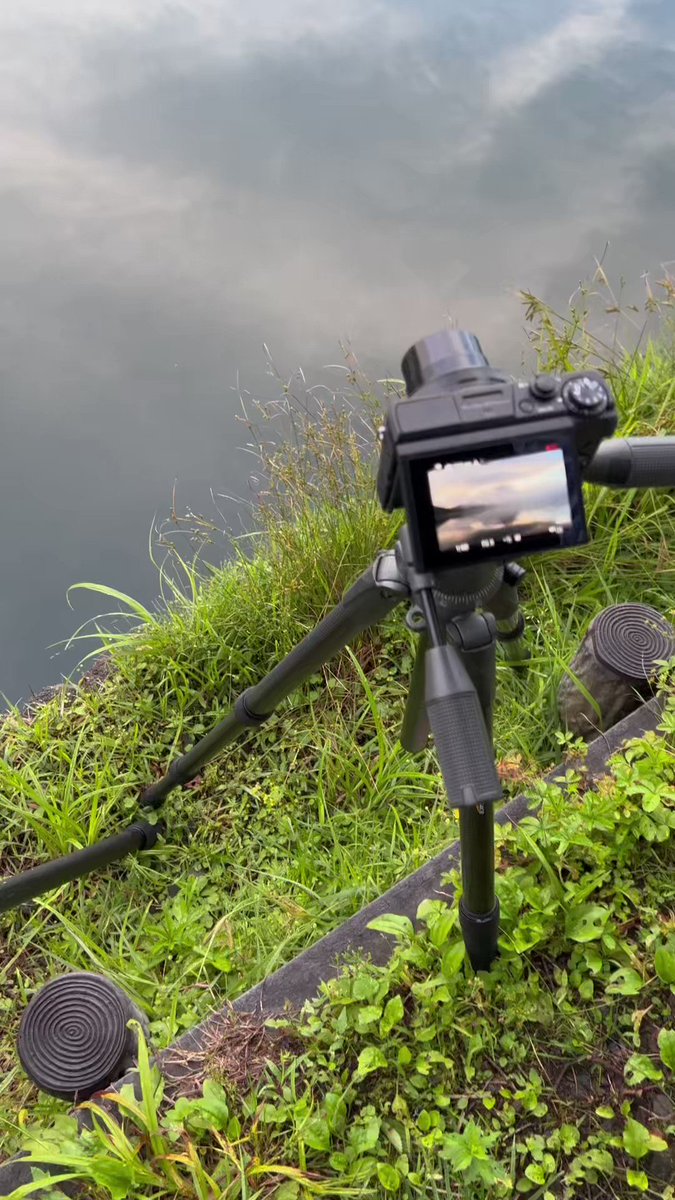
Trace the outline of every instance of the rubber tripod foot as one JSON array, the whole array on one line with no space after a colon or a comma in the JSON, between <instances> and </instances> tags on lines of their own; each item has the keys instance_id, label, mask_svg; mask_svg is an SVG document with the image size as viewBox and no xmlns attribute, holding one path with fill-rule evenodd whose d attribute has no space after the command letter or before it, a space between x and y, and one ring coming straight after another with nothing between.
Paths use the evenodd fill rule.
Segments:
<instances>
[{"instance_id":1,"label":"rubber tripod foot","mask_svg":"<svg viewBox=\"0 0 675 1200\"><path fill-rule=\"evenodd\" d=\"M500 913L499 904L497 900L492 912L486 915L479 915L473 914L466 910L460 900L459 913L461 927L470 962L475 971L488 971L498 954L498 944Z\"/></svg>"},{"instance_id":2,"label":"rubber tripod foot","mask_svg":"<svg viewBox=\"0 0 675 1200\"><path fill-rule=\"evenodd\" d=\"M22 1018L18 1039L18 1054L27 1076L42 1090L62 1099L78 1102L107 1086L121 1076L136 1061L137 1035L127 1024L131 1018L138 1019L147 1028L147 1020L123 991L103 976L86 972L75 972L54 979L33 997Z\"/></svg>"}]
</instances>

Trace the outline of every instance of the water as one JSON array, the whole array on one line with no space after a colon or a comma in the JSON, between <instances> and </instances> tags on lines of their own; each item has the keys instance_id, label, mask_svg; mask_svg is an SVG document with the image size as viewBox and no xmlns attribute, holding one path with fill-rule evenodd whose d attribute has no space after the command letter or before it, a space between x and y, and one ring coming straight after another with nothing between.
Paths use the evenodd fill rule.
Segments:
<instances>
[{"instance_id":1,"label":"water","mask_svg":"<svg viewBox=\"0 0 675 1200\"><path fill-rule=\"evenodd\" d=\"M322 365L340 361L339 339L349 338L364 368L376 375L396 373L407 345L451 317L477 333L492 362L517 367L524 338L515 288L528 287L561 306L609 240L608 270L638 285L641 273L675 257L671 202L675 189L675 9L668 0L510 0L409 0L280 0L168 2L164 0L7 0L0 11L0 367L2 406L0 485L2 588L0 594L0 691L14 702L71 671L79 655L48 650L106 602L75 592L69 609L65 589L82 579L108 583L151 605L159 589L147 550L151 523L168 515L175 479L179 507L209 508L209 490L245 497L251 463L238 413L238 387L264 398L276 394L261 345L266 342L283 376L301 364L312 379L338 379ZM227 521L236 525L238 505L223 501Z\"/></svg>"}]
</instances>

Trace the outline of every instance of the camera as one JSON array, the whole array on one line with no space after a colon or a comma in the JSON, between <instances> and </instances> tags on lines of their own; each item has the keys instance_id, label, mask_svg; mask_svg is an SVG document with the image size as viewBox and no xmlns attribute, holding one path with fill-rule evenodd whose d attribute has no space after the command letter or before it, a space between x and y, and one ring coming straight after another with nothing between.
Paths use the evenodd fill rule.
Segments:
<instances>
[{"instance_id":1,"label":"camera","mask_svg":"<svg viewBox=\"0 0 675 1200\"><path fill-rule=\"evenodd\" d=\"M401 361L407 396L391 402L381 434L381 453L377 478L378 497L385 512L405 507L415 567L421 572L495 559L506 559L583 544L588 541L581 484L584 467L590 462L601 440L613 434L617 425L616 405L602 374L591 369L564 375L540 374L525 383L491 367L473 333L447 329L413 344Z\"/></svg>"}]
</instances>

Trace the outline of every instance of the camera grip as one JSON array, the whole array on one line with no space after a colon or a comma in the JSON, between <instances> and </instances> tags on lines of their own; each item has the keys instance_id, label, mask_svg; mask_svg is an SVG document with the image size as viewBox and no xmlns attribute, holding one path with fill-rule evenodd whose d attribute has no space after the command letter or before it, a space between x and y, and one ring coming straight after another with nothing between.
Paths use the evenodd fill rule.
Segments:
<instances>
[{"instance_id":1,"label":"camera grip","mask_svg":"<svg viewBox=\"0 0 675 1200\"><path fill-rule=\"evenodd\" d=\"M493 752L478 695L456 651L446 645L430 647L425 656L425 696L427 713L443 778L451 805L459 808L497 801L502 795Z\"/></svg>"},{"instance_id":2,"label":"camera grip","mask_svg":"<svg viewBox=\"0 0 675 1200\"><path fill-rule=\"evenodd\" d=\"M664 436L610 440L601 443L592 459L583 472L584 481L617 488L675 488L675 437Z\"/></svg>"}]
</instances>

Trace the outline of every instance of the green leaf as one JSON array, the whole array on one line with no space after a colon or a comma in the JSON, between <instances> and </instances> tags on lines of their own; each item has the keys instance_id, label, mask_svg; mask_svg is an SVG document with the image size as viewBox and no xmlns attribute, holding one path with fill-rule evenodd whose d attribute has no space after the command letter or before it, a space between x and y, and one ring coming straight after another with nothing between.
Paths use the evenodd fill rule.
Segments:
<instances>
[{"instance_id":1,"label":"green leaf","mask_svg":"<svg viewBox=\"0 0 675 1200\"><path fill-rule=\"evenodd\" d=\"M374 1149L378 1142L381 1125L379 1118L372 1117L351 1127L348 1136L349 1145L357 1155L361 1155Z\"/></svg>"},{"instance_id":2,"label":"green leaf","mask_svg":"<svg viewBox=\"0 0 675 1200\"><path fill-rule=\"evenodd\" d=\"M643 1125L632 1118L628 1118L626 1124L623 1135L623 1145L627 1152L635 1159L639 1159L654 1151L659 1152L667 1150L667 1143L661 1138L653 1134Z\"/></svg>"},{"instance_id":3,"label":"green leaf","mask_svg":"<svg viewBox=\"0 0 675 1200\"><path fill-rule=\"evenodd\" d=\"M416 916L416 921L422 921L429 929L436 922L438 918L444 914L448 906L444 901L425 898L420 903L417 909Z\"/></svg>"},{"instance_id":4,"label":"green leaf","mask_svg":"<svg viewBox=\"0 0 675 1200\"><path fill-rule=\"evenodd\" d=\"M610 977L605 990L607 994L635 995L644 987L644 982L641 976L632 968L623 968L614 972Z\"/></svg>"},{"instance_id":5,"label":"green leaf","mask_svg":"<svg viewBox=\"0 0 675 1200\"><path fill-rule=\"evenodd\" d=\"M394 914L384 914L368 923L367 928L385 934L392 936L401 941L407 941L411 939L414 932L414 928L412 922L407 916Z\"/></svg>"},{"instance_id":6,"label":"green leaf","mask_svg":"<svg viewBox=\"0 0 675 1200\"><path fill-rule=\"evenodd\" d=\"M610 915L610 909L606 906L589 903L573 908L567 912L565 930L568 937L577 942L589 942L599 939L602 935L605 926Z\"/></svg>"},{"instance_id":7,"label":"green leaf","mask_svg":"<svg viewBox=\"0 0 675 1200\"><path fill-rule=\"evenodd\" d=\"M444 977L449 979L459 971L465 956L465 946L463 941L458 941L449 947L444 954L442 960L442 973Z\"/></svg>"},{"instance_id":8,"label":"green leaf","mask_svg":"<svg viewBox=\"0 0 675 1200\"><path fill-rule=\"evenodd\" d=\"M579 985L579 994L582 999L586 1001L591 1000L594 994L594 981L590 978L584 978Z\"/></svg>"},{"instance_id":9,"label":"green leaf","mask_svg":"<svg viewBox=\"0 0 675 1200\"><path fill-rule=\"evenodd\" d=\"M365 1005L358 1010L357 1017L357 1026L360 1031L364 1031L367 1027L371 1025L382 1016L382 1009L380 1005Z\"/></svg>"},{"instance_id":10,"label":"green leaf","mask_svg":"<svg viewBox=\"0 0 675 1200\"><path fill-rule=\"evenodd\" d=\"M403 1143L401 1135L397 1129L393 1127L386 1128L386 1134L387 1138L399 1155L402 1153L403 1147Z\"/></svg>"},{"instance_id":11,"label":"green leaf","mask_svg":"<svg viewBox=\"0 0 675 1200\"><path fill-rule=\"evenodd\" d=\"M613 1119L615 1114L613 1109L607 1105L601 1105L595 1109L596 1115L604 1119Z\"/></svg>"},{"instance_id":12,"label":"green leaf","mask_svg":"<svg viewBox=\"0 0 675 1200\"><path fill-rule=\"evenodd\" d=\"M38 1193L41 1200L50 1200L45 1191L47 1182L52 1185L81 1178L78 1174L69 1173L56 1175L51 1175L34 1168L34 1181L18 1186L11 1194L13 1200L21 1200ZM64 1193L59 1190L49 1193L60 1200Z\"/></svg>"},{"instance_id":13,"label":"green leaf","mask_svg":"<svg viewBox=\"0 0 675 1200\"><path fill-rule=\"evenodd\" d=\"M386 1068L387 1061L382 1051L377 1046L367 1046L361 1052L358 1059L356 1077L361 1079L375 1071L382 1068Z\"/></svg>"},{"instance_id":14,"label":"green leaf","mask_svg":"<svg viewBox=\"0 0 675 1200\"><path fill-rule=\"evenodd\" d=\"M401 1177L398 1171L391 1165L384 1163L378 1163L377 1168L377 1174L380 1182L385 1191L392 1192L398 1191L401 1183Z\"/></svg>"},{"instance_id":15,"label":"green leaf","mask_svg":"<svg viewBox=\"0 0 675 1200\"><path fill-rule=\"evenodd\" d=\"M585 960L589 970L595 975L602 969L603 963L603 958L597 947L589 944L584 953Z\"/></svg>"},{"instance_id":16,"label":"green leaf","mask_svg":"<svg viewBox=\"0 0 675 1200\"><path fill-rule=\"evenodd\" d=\"M208 1078L203 1085L203 1107L207 1110L217 1129L224 1129L229 1119L229 1108L225 1091L222 1085Z\"/></svg>"},{"instance_id":17,"label":"green leaf","mask_svg":"<svg viewBox=\"0 0 675 1200\"><path fill-rule=\"evenodd\" d=\"M385 1007L380 1024L380 1032L382 1036L386 1036L396 1025L400 1024L404 1016L404 1008L403 1001L400 995L395 995L389 999Z\"/></svg>"},{"instance_id":18,"label":"green leaf","mask_svg":"<svg viewBox=\"0 0 675 1200\"><path fill-rule=\"evenodd\" d=\"M128 1165L115 1159L99 1157L91 1162L91 1176L96 1183L106 1188L109 1192L112 1200L127 1200L132 1193L130 1186L133 1182L133 1178L130 1178L130 1170Z\"/></svg>"},{"instance_id":19,"label":"green leaf","mask_svg":"<svg viewBox=\"0 0 675 1200\"><path fill-rule=\"evenodd\" d=\"M439 949L446 941L455 924L455 914L452 910L448 910L439 916L429 927L429 939L434 947Z\"/></svg>"},{"instance_id":20,"label":"green leaf","mask_svg":"<svg viewBox=\"0 0 675 1200\"><path fill-rule=\"evenodd\" d=\"M377 993L379 986L379 980L367 975L363 974L358 976L354 981L352 989L352 995L355 1000L371 1000Z\"/></svg>"},{"instance_id":21,"label":"green leaf","mask_svg":"<svg viewBox=\"0 0 675 1200\"><path fill-rule=\"evenodd\" d=\"M324 1099L324 1107L330 1131L339 1132L345 1125L347 1114L347 1107L345 1102L340 1094L336 1092L326 1092Z\"/></svg>"},{"instance_id":22,"label":"green leaf","mask_svg":"<svg viewBox=\"0 0 675 1200\"><path fill-rule=\"evenodd\" d=\"M157 625L157 617L150 612L139 602L125 593L109 586L87 582L71 584L66 593L68 598L71 591L82 589L112 598L126 605L142 621L149 625Z\"/></svg>"},{"instance_id":23,"label":"green leaf","mask_svg":"<svg viewBox=\"0 0 675 1200\"><path fill-rule=\"evenodd\" d=\"M330 1133L328 1124L324 1118L313 1118L304 1125L300 1131L300 1135L305 1144L314 1149L320 1151L325 1151L330 1149Z\"/></svg>"},{"instance_id":24,"label":"green leaf","mask_svg":"<svg viewBox=\"0 0 675 1200\"><path fill-rule=\"evenodd\" d=\"M208 956L208 962L216 970L224 974L232 973L233 968L232 960L226 952L218 952L216 953L210 952Z\"/></svg>"},{"instance_id":25,"label":"green leaf","mask_svg":"<svg viewBox=\"0 0 675 1200\"><path fill-rule=\"evenodd\" d=\"M659 1033L658 1038L658 1043L661 1060L671 1071L675 1071L675 1031L666 1029L662 1029Z\"/></svg>"},{"instance_id":26,"label":"green leaf","mask_svg":"<svg viewBox=\"0 0 675 1200\"><path fill-rule=\"evenodd\" d=\"M286 1181L277 1189L275 1200L299 1200L300 1194L300 1185L294 1181Z\"/></svg>"},{"instance_id":27,"label":"green leaf","mask_svg":"<svg viewBox=\"0 0 675 1200\"><path fill-rule=\"evenodd\" d=\"M670 984L675 984L675 948L672 942L665 946L661 946L656 950L655 957L655 969L658 976L663 982Z\"/></svg>"},{"instance_id":28,"label":"green leaf","mask_svg":"<svg viewBox=\"0 0 675 1200\"><path fill-rule=\"evenodd\" d=\"M626 1177L628 1184L644 1192L648 1190L649 1186L649 1179L644 1171L627 1168Z\"/></svg>"},{"instance_id":29,"label":"green leaf","mask_svg":"<svg viewBox=\"0 0 675 1200\"><path fill-rule=\"evenodd\" d=\"M645 1054L634 1053L629 1058L624 1067L624 1075L630 1086L636 1086L645 1080L658 1081L663 1080L663 1074L659 1067Z\"/></svg>"},{"instance_id":30,"label":"green leaf","mask_svg":"<svg viewBox=\"0 0 675 1200\"><path fill-rule=\"evenodd\" d=\"M540 1185L545 1185L547 1177L541 1165L534 1163L530 1163L525 1170L525 1174L533 1183Z\"/></svg>"}]
</instances>

